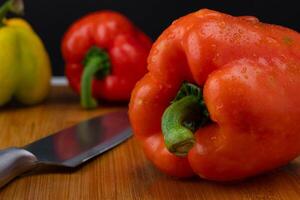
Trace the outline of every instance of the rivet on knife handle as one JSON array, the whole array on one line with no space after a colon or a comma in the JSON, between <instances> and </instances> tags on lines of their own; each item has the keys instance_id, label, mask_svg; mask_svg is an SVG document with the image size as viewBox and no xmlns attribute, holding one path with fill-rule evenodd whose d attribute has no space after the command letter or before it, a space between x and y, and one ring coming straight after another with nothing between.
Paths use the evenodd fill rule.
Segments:
<instances>
[{"instance_id":1,"label":"rivet on knife handle","mask_svg":"<svg viewBox=\"0 0 300 200\"><path fill-rule=\"evenodd\" d=\"M0 188L7 184L10 181L16 177L28 171L34 167L37 163L37 158L31 153L23 149L15 148L9 148L4 150L0 151Z\"/></svg>"}]
</instances>

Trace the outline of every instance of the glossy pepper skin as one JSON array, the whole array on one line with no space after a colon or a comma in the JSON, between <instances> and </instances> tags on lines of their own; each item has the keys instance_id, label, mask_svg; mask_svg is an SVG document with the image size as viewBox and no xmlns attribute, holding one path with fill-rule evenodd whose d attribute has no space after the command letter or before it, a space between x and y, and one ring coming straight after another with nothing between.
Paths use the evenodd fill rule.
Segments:
<instances>
[{"instance_id":1,"label":"glossy pepper skin","mask_svg":"<svg viewBox=\"0 0 300 200\"><path fill-rule=\"evenodd\" d=\"M9 0L0 9L0 86L0 106L1 106L9 102L13 97L22 104L29 105L35 104L43 100L48 94L50 86L51 68L49 58L41 40L40 39L27 22L19 18L5 19L6 13L10 11L21 13L23 6L22 1L16 0Z\"/></svg>"},{"instance_id":2,"label":"glossy pepper skin","mask_svg":"<svg viewBox=\"0 0 300 200\"><path fill-rule=\"evenodd\" d=\"M285 164L297 157L300 153L300 34L294 31L280 26L261 23L254 17L235 17L210 10L204 9L176 20L170 27L166 29L154 44L148 59L148 73L137 84L131 97L129 115L136 138L142 143L146 156L162 171L172 176L183 177L198 175L206 179L220 181L227 181L241 179L270 170ZM203 97L210 116L211 122L197 129L194 133L195 143L185 156L177 156L169 152L165 144L161 126L163 114L176 95L181 85L185 81L195 84L203 89Z\"/></svg>"},{"instance_id":3,"label":"glossy pepper skin","mask_svg":"<svg viewBox=\"0 0 300 200\"><path fill-rule=\"evenodd\" d=\"M62 51L66 64L65 72L71 86L77 93L81 93L82 99L84 102L83 92L82 83L84 71L84 62L90 49L96 47L104 51L108 60L109 68L101 77L93 77L92 84L87 87L92 87L92 96L96 99L102 99L110 101L128 101L132 90L136 82L146 73L147 59L152 43L148 37L138 29L124 16L116 12L110 11L100 11L88 15L75 22L68 30L65 35L62 42ZM83 107L92 108L97 105L83 102Z\"/></svg>"}]
</instances>

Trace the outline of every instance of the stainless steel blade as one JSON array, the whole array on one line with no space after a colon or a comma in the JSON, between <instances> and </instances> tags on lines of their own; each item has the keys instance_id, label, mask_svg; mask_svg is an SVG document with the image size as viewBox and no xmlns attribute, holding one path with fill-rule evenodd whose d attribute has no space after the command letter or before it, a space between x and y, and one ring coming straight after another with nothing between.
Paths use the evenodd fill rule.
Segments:
<instances>
[{"instance_id":1,"label":"stainless steel blade","mask_svg":"<svg viewBox=\"0 0 300 200\"><path fill-rule=\"evenodd\" d=\"M63 130L34 142L24 147L27 150L34 154L41 163L70 167L75 167L96 156L114 147L130 137L132 135L127 113L127 111L120 111L111 113L88 120L80 123L72 127Z\"/></svg>"}]
</instances>

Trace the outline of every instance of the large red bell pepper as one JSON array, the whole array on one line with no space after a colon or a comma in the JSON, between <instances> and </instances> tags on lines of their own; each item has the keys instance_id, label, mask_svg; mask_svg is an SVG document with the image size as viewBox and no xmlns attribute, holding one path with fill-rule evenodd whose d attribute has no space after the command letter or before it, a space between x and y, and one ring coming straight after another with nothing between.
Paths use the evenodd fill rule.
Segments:
<instances>
[{"instance_id":1,"label":"large red bell pepper","mask_svg":"<svg viewBox=\"0 0 300 200\"><path fill-rule=\"evenodd\" d=\"M147 156L158 168L169 175L183 177L191 176L196 174L207 179L222 181L240 179L273 169L288 162L300 155L300 34L290 29L279 26L261 23L254 17L235 17L209 10L201 10L179 19L163 32L152 48L148 61L149 72L142 80L138 82L133 92L130 104L130 118L135 135L142 143Z\"/></svg>"},{"instance_id":2,"label":"large red bell pepper","mask_svg":"<svg viewBox=\"0 0 300 200\"><path fill-rule=\"evenodd\" d=\"M129 100L131 92L135 84L146 72L146 60L152 44L151 40L131 23L127 18L118 13L110 11L102 11L87 15L77 21L69 28L64 37L62 43L62 52L66 65L65 72L71 86L76 92L81 94L81 103L84 108L93 108L97 106L96 99L101 99L117 101Z\"/></svg>"}]
</instances>

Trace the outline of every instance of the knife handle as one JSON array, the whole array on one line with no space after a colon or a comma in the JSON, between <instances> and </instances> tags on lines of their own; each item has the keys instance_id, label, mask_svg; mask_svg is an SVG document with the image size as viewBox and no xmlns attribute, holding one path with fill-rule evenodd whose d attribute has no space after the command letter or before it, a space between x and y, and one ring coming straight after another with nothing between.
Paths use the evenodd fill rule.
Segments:
<instances>
[{"instance_id":1,"label":"knife handle","mask_svg":"<svg viewBox=\"0 0 300 200\"><path fill-rule=\"evenodd\" d=\"M16 177L28 171L34 167L37 163L37 159L33 154L28 151L24 149L16 148L10 148L0 151L0 188L7 184L9 182Z\"/></svg>"}]
</instances>

